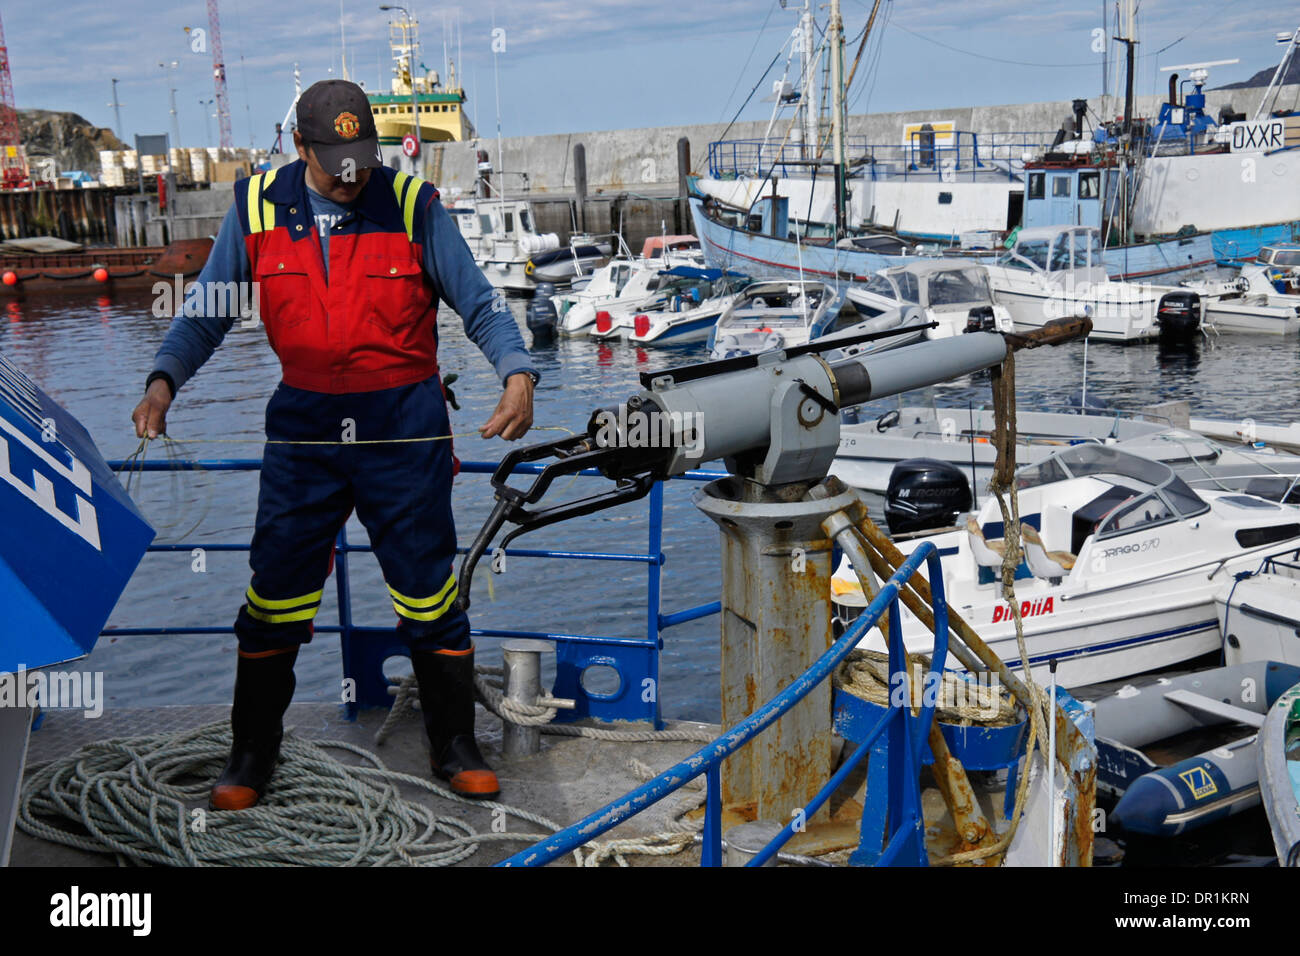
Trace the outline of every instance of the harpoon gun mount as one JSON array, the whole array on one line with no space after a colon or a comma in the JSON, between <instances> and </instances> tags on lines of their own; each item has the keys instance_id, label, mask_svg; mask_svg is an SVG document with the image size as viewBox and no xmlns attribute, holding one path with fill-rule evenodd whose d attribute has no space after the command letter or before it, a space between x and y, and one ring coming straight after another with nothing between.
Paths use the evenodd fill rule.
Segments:
<instances>
[{"instance_id":1,"label":"harpoon gun mount","mask_svg":"<svg viewBox=\"0 0 1300 956\"><path fill-rule=\"evenodd\" d=\"M643 389L617 407L599 409L591 415L585 433L508 452L491 478L496 504L462 561L458 605L467 609L473 570L505 523L516 525L501 539L501 548L531 530L639 499L657 482L721 458L730 473L744 480L747 497L787 501L826 476L839 447L840 409L942 382L999 365L1010 350L1064 342L1087 334L1092 324L1087 318L1062 320L1025 335L1007 335L984 330L841 359L834 354L847 345L884 336L878 332L641 375ZM536 507L556 479L592 468L615 484L596 494L546 507ZM512 488L508 479L521 467L547 461L528 488Z\"/></svg>"}]
</instances>

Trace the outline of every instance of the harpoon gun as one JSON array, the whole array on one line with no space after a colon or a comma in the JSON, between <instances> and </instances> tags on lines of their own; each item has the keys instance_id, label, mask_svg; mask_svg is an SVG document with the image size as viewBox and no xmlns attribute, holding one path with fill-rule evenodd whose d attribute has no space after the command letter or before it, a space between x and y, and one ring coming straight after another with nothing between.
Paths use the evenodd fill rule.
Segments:
<instances>
[{"instance_id":1,"label":"harpoon gun","mask_svg":"<svg viewBox=\"0 0 1300 956\"><path fill-rule=\"evenodd\" d=\"M498 546L504 548L521 535L542 527L641 499L655 483L721 458L729 472L766 491L816 482L826 476L840 444L840 409L927 386L999 365L1011 350L1058 344L1089 334L1089 318L1059 320L1027 334L1000 334L978 326L960 335L844 358L849 346L899 333L895 330L825 340L794 347L641 374L642 390L617 407L594 411L583 434L510 451L491 478L496 504L461 562L458 606L467 609L473 571L505 523L513 524ZM588 497L536 508L557 478L591 469L615 483L613 487ZM527 488L511 487L509 480L519 466L547 462Z\"/></svg>"}]
</instances>

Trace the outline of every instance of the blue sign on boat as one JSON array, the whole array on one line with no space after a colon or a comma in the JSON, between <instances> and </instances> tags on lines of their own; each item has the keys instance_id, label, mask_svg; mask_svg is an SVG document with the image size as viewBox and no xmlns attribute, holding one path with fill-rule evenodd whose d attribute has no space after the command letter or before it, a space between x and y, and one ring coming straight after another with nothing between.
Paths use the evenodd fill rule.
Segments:
<instances>
[{"instance_id":1,"label":"blue sign on boat","mask_svg":"<svg viewBox=\"0 0 1300 956\"><path fill-rule=\"evenodd\" d=\"M4 609L4 623L0 627L0 673L52 665L80 658L88 654L154 535L102 457L84 427L0 353L0 517L0 604Z\"/></svg>"}]
</instances>

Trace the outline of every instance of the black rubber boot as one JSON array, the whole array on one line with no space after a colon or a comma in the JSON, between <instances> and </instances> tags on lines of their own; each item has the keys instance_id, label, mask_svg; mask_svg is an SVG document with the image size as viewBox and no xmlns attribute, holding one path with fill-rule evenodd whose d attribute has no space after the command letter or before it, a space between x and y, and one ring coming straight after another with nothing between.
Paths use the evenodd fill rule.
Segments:
<instances>
[{"instance_id":1,"label":"black rubber boot","mask_svg":"<svg viewBox=\"0 0 1300 956\"><path fill-rule=\"evenodd\" d=\"M210 807L215 810L241 810L254 806L262 797L274 772L283 735L283 715L291 700L295 686L294 666L298 649L294 647L264 656L239 655L231 721L233 743L230 756L210 795Z\"/></svg>"},{"instance_id":2,"label":"black rubber boot","mask_svg":"<svg viewBox=\"0 0 1300 956\"><path fill-rule=\"evenodd\" d=\"M465 651L412 652L412 661L418 684L423 717L431 748L431 768L435 776L447 781L454 792L470 798L493 799L500 793L496 775L481 755L474 736L474 651L472 647Z\"/></svg>"}]
</instances>

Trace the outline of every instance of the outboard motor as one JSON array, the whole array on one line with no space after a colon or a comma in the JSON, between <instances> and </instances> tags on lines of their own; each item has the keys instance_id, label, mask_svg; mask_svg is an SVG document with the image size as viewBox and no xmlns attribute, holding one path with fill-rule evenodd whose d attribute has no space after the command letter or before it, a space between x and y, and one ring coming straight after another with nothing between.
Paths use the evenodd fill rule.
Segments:
<instances>
[{"instance_id":1,"label":"outboard motor","mask_svg":"<svg viewBox=\"0 0 1300 956\"><path fill-rule=\"evenodd\" d=\"M968 313L967 323L964 329L964 333L982 332L992 332L997 331L994 307L990 306L979 306L971 308Z\"/></svg>"},{"instance_id":2,"label":"outboard motor","mask_svg":"<svg viewBox=\"0 0 1300 956\"><path fill-rule=\"evenodd\" d=\"M945 528L954 526L957 516L970 510L972 503L970 486L962 471L950 462L927 458L914 458L899 462L892 470L886 493L885 518L891 535Z\"/></svg>"},{"instance_id":3,"label":"outboard motor","mask_svg":"<svg viewBox=\"0 0 1300 956\"><path fill-rule=\"evenodd\" d=\"M526 313L526 323L533 336L533 345L546 345L553 341L558 318L552 298L556 293L555 286L547 281L536 284L533 296Z\"/></svg>"},{"instance_id":4,"label":"outboard motor","mask_svg":"<svg viewBox=\"0 0 1300 956\"><path fill-rule=\"evenodd\" d=\"M1202 310L1200 297L1196 292L1179 290L1167 293L1161 298L1157 312L1157 321L1162 339L1171 340L1188 340L1195 336L1199 330Z\"/></svg>"}]
</instances>

